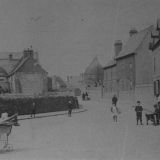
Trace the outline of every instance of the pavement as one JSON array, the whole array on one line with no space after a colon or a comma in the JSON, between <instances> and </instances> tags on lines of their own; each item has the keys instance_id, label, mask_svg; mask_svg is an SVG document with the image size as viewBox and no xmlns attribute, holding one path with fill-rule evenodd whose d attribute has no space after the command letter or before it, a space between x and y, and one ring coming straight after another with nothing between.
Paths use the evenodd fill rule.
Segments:
<instances>
[{"instance_id":1,"label":"pavement","mask_svg":"<svg viewBox=\"0 0 160 160\"><path fill-rule=\"evenodd\" d=\"M66 115L68 115L68 111L57 111L55 112L41 113L36 114L35 117L36 118L31 117L31 115L20 115L18 116L18 120L19 120L22 121L20 120L34 119L37 118L35 119L40 118L42 118L55 116ZM81 107L77 109L73 109L72 112L72 114L79 113L87 111L87 109L85 109Z\"/></svg>"},{"instance_id":2,"label":"pavement","mask_svg":"<svg viewBox=\"0 0 160 160\"><path fill-rule=\"evenodd\" d=\"M160 126L155 126L150 122L148 126L145 123L145 117L143 113L143 121L144 125L136 125L135 112L130 102L120 101L118 103L121 113L118 118L118 123L113 123L112 115L110 111L111 101L106 99L97 101L83 101L79 100L79 103L84 107L79 110L74 111L71 117L66 116L67 112L57 113L50 113L39 115L35 119L31 119L28 117L18 117L21 118L19 127L13 127L11 135L9 137L9 141L13 146L13 151L7 152L0 154L0 159L5 160L78 160L160 160Z\"/></svg>"}]
</instances>

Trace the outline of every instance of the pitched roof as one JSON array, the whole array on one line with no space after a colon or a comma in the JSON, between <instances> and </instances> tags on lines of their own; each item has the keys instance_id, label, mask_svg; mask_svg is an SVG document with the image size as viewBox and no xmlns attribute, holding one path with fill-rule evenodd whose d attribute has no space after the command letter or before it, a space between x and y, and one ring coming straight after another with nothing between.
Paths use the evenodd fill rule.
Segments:
<instances>
[{"instance_id":1,"label":"pitched roof","mask_svg":"<svg viewBox=\"0 0 160 160\"><path fill-rule=\"evenodd\" d=\"M86 69L84 74L97 74L97 72L102 72L100 71L104 69L102 67L98 60L97 56L96 56L89 65Z\"/></svg>"},{"instance_id":2,"label":"pitched roof","mask_svg":"<svg viewBox=\"0 0 160 160\"><path fill-rule=\"evenodd\" d=\"M30 57L22 57L17 64L9 74L10 75L14 74L16 72L30 59L32 58ZM35 72L39 72L48 73L40 66L42 65L38 64L33 58L34 63L33 61L34 65L34 68L33 68Z\"/></svg>"},{"instance_id":3,"label":"pitched roof","mask_svg":"<svg viewBox=\"0 0 160 160\"><path fill-rule=\"evenodd\" d=\"M126 44L122 49L122 50L116 58L116 59L124 57L130 55L134 53L136 53L137 50L142 43L147 34L151 32L153 28L153 25L150 26L140 31L136 34L129 38Z\"/></svg>"},{"instance_id":4,"label":"pitched roof","mask_svg":"<svg viewBox=\"0 0 160 160\"><path fill-rule=\"evenodd\" d=\"M19 69L31 58L27 56L25 57L23 56L23 52L0 52L0 76L1 74L1 70L3 70L7 73L5 74L4 73L3 71L3 75L5 75L7 74L8 76L13 74L19 70ZM41 67L41 65L37 63L34 64L36 64L34 68L35 72L39 72L39 71L44 73L48 73ZM9 58L9 55L12 55L12 59ZM36 62L34 58L33 60Z\"/></svg>"},{"instance_id":5,"label":"pitched roof","mask_svg":"<svg viewBox=\"0 0 160 160\"><path fill-rule=\"evenodd\" d=\"M9 75L13 74L26 62L29 58L30 57L26 57L22 56L22 57L14 67L10 72Z\"/></svg>"},{"instance_id":6,"label":"pitched roof","mask_svg":"<svg viewBox=\"0 0 160 160\"><path fill-rule=\"evenodd\" d=\"M113 59L109 61L106 66L103 67L103 69L106 69L112 67L116 65L116 61L117 60Z\"/></svg>"}]
</instances>

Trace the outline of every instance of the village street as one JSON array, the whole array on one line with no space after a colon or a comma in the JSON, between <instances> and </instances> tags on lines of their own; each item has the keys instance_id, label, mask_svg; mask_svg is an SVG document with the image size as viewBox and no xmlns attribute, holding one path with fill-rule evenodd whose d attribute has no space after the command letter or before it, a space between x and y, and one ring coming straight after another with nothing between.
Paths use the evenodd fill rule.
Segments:
<instances>
[{"instance_id":1,"label":"village street","mask_svg":"<svg viewBox=\"0 0 160 160\"><path fill-rule=\"evenodd\" d=\"M68 117L67 114L42 118L30 119L20 121L21 127L14 127L11 134L9 138L9 142L14 145L14 150L12 152L0 153L0 159L3 160L49 160L49 159L56 160L152 160L159 160L160 156L160 126L146 125L144 120L144 126L136 126L135 113L133 109L131 108L129 103L121 102L119 103L122 113L117 124L113 123L112 118L110 112L110 101L107 102L98 100L100 101L90 101L80 102L87 111L79 113L74 113L72 117Z\"/></svg>"}]
</instances>

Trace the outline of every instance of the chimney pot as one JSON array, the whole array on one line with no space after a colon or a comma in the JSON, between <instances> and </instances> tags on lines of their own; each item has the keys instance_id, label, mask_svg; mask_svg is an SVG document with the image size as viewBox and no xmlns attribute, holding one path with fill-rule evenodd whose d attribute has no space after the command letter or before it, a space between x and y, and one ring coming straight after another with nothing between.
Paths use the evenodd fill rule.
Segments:
<instances>
[{"instance_id":1,"label":"chimney pot","mask_svg":"<svg viewBox=\"0 0 160 160\"><path fill-rule=\"evenodd\" d=\"M28 48L28 49L23 51L24 58L25 57L33 57L34 51L33 50Z\"/></svg>"}]
</instances>

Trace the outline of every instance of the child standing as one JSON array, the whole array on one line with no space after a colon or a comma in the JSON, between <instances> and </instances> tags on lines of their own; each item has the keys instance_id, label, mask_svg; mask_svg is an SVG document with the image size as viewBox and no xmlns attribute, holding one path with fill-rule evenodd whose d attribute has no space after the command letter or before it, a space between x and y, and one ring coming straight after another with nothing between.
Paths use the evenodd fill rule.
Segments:
<instances>
[{"instance_id":1,"label":"child standing","mask_svg":"<svg viewBox=\"0 0 160 160\"><path fill-rule=\"evenodd\" d=\"M116 122L117 122L118 116L119 112L118 114L118 109L115 104L112 104L111 111L113 115L113 121Z\"/></svg>"},{"instance_id":2,"label":"child standing","mask_svg":"<svg viewBox=\"0 0 160 160\"><path fill-rule=\"evenodd\" d=\"M136 116L137 122L137 126L139 121L140 121L141 125L143 125L142 122L142 114L143 108L140 103L140 101L137 101L137 106L135 108Z\"/></svg>"}]
</instances>

